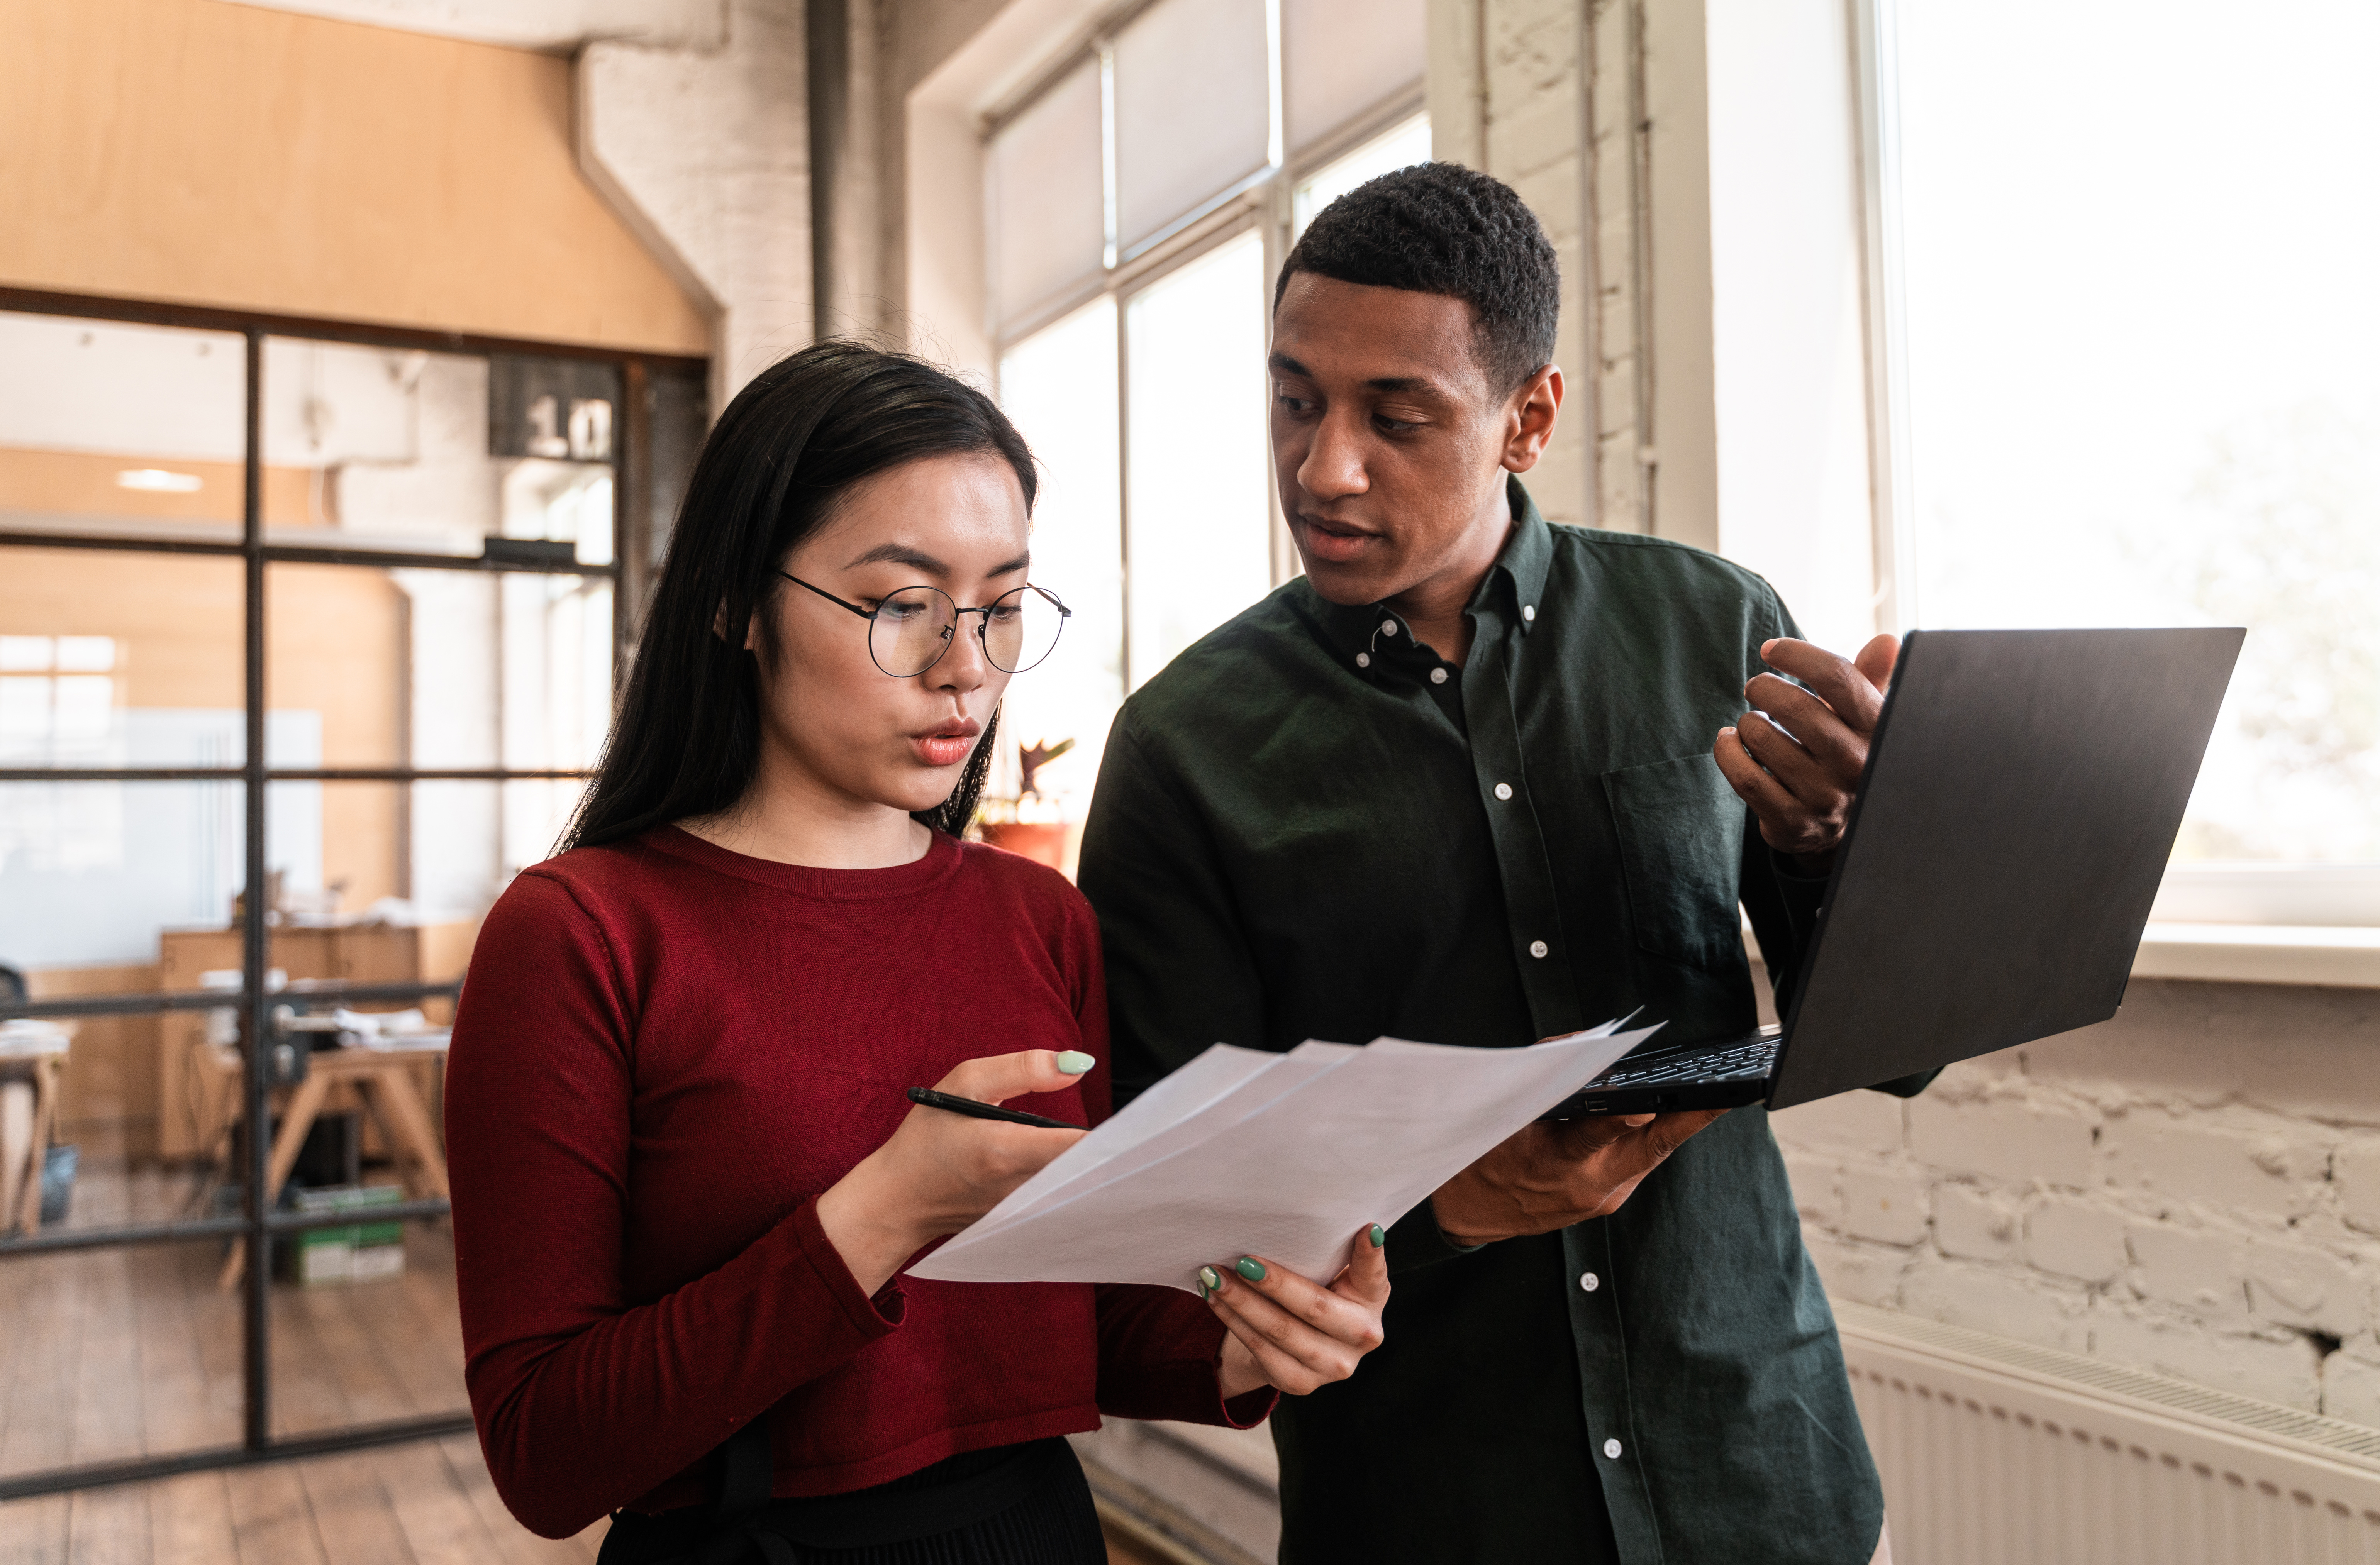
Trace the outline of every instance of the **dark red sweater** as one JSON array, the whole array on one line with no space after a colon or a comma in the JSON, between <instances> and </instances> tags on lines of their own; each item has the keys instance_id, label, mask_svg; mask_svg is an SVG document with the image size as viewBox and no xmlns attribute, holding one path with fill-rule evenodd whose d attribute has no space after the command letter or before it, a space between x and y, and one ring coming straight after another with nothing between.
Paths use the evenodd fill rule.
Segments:
<instances>
[{"instance_id":1,"label":"dark red sweater","mask_svg":"<svg viewBox=\"0 0 2380 1565\"><path fill-rule=\"evenodd\" d=\"M1222 1328L1195 1298L1165 1290L1058 1284L978 1285L898 1279L869 1298L820 1229L815 1198L890 1134L907 1108L905 1088L935 1082L964 1058L1035 1048L1087 1049L1100 1062L1078 1086L1017 1106L1075 1120L1108 1112L1106 1004L1093 914L1063 878L1021 857L939 835L918 862L887 870L828 871L755 860L665 828L626 843L577 851L521 873L485 920L457 1016L445 1098L460 1302L472 1409L496 1488L532 1531L567 1536L617 1508L653 1511L712 1498L706 1456L742 1423L771 1409L777 1496L832 1494L882 1483L958 1452L1096 1428L1099 1413L1245 1425L1270 1410L1270 1392L1221 1403L1215 1384Z\"/></svg>"}]
</instances>

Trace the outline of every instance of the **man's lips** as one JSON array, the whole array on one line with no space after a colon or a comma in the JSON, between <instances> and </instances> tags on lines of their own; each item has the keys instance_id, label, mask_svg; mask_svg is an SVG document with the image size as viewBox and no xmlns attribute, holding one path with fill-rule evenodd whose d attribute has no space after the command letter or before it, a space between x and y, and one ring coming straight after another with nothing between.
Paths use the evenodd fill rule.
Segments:
<instances>
[{"instance_id":1,"label":"man's lips","mask_svg":"<svg viewBox=\"0 0 2380 1565\"><path fill-rule=\"evenodd\" d=\"M1345 563L1355 559L1380 540L1380 535L1345 523L1309 516L1299 516L1294 522L1307 554L1329 563Z\"/></svg>"},{"instance_id":2,"label":"man's lips","mask_svg":"<svg viewBox=\"0 0 2380 1565\"><path fill-rule=\"evenodd\" d=\"M915 736L914 742L926 763L936 768L951 766L965 760L973 748L981 726L972 719L963 719L944 723L922 734Z\"/></svg>"}]
</instances>

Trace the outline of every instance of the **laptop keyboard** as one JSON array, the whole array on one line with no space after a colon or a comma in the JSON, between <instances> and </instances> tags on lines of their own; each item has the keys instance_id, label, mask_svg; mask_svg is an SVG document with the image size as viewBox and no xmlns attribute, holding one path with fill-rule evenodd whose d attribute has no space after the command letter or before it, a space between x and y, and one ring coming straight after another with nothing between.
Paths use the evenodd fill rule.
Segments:
<instances>
[{"instance_id":1,"label":"laptop keyboard","mask_svg":"<svg viewBox=\"0 0 2380 1565\"><path fill-rule=\"evenodd\" d=\"M1720 1081L1765 1077L1772 1066L1779 1045L1777 1037L1764 1037L1744 1044L1660 1057L1634 1064L1623 1061L1619 1066L1592 1084L1588 1091L1602 1091L1665 1085L1683 1081Z\"/></svg>"}]
</instances>

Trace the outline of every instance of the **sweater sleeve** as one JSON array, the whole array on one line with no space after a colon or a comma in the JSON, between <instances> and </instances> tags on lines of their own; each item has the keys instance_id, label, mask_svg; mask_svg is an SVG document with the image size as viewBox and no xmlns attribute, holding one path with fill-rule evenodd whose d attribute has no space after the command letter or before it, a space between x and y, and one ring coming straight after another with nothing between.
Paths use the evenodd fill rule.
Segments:
<instances>
[{"instance_id":1,"label":"sweater sleeve","mask_svg":"<svg viewBox=\"0 0 2380 1565\"><path fill-rule=\"evenodd\" d=\"M1226 1329L1203 1302L1175 1290L1117 1283L1097 1288L1098 1402L1103 1414L1139 1419L1165 1419L1243 1428L1263 1423L1278 1401L1279 1392L1269 1387L1226 1401L1220 1396L1219 1364ZM1096 921L1087 904L1076 897L1067 942L1069 965L1076 977L1075 998L1082 1047L1099 1062L1085 1079L1083 1093L1090 1122L1097 1125L1112 1112L1109 1025L1101 951Z\"/></svg>"},{"instance_id":2,"label":"sweater sleeve","mask_svg":"<svg viewBox=\"0 0 2380 1565\"><path fill-rule=\"evenodd\" d=\"M492 1481L515 1516L540 1535L566 1537L698 1463L747 1420L896 1328L903 1306L898 1286L865 1295L819 1224L814 1200L795 1208L720 1268L649 1303L631 1304L623 1286L633 1085L634 996L596 920L560 880L533 871L520 875L489 916L475 950L455 1026L444 1102L468 1391Z\"/></svg>"}]
</instances>

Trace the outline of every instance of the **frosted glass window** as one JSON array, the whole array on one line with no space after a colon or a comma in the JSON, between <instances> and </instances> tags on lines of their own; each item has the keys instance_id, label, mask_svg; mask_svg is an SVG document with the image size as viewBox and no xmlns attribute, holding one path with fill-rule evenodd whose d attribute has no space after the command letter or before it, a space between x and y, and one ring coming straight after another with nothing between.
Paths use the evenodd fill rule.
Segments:
<instances>
[{"instance_id":1,"label":"frosted glass window","mask_svg":"<svg viewBox=\"0 0 2380 1565\"><path fill-rule=\"evenodd\" d=\"M1396 94L1420 87L1426 72L1426 0L1282 0L1282 62L1288 147L1293 152L1311 145L1345 123Z\"/></svg>"},{"instance_id":2,"label":"frosted glass window","mask_svg":"<svg viewBox=\"0 0 2380 1565\"><path fill-rule=\"evenodd\" d=\"M2380 864L2380 295L2372 285L2380 183L2380 9L2366 0L2285 0L2255 9L2252 26L2209 0L2144 9L2125 0L2013 0L1987 7L1906 5L1896 9L1908 404L1919 623L1944 625L2245 624L2248 639L2177 847L2178 859Z\"/></svg>"},{"instance_id":3,"label":"frosted glass window","mask_svg":"<svg viewBox=\"0 0 2380 1565\"><path fill-rule=\"evenodd\" d=\"M1430 126L1427 115L1414 117L1330 164L1296 186L1293 200L1293 237L1302 233L1316 214L1336 199L1378 176L1431 159Z\"/></svg>"},{"instance_id":4,"label":"frosted glass window","mask_svg":"<svg viewBox=\"0 0 2380 1565\"><path fill-rule=\"evenodd\" d=\"M1101 90L1099 67L1093 61L1071 73L994 136L988 163L988 207L993 215L992 270L997 314L1006 326L1101 272L1106 237L1102 162Z\"/></svg>"},{"instance_id":5,"label":"frosted glass window","mask_svg":"<svg viewBox=\"0 0 2380 1565\"><path fill-rule=\"evenodd\" d=\"M1116 147L1120 241L1126 256L1269 165L1273 159L1271 67L1265 0L1161 0L1119 33L1113 47Z\"/></svg>"},{"instance_id":6,"label":"frosted glass window","mask_svg":"<svg viewBox=\"0 0 2380 1565\"><path fill-rule=\"evenodd\" d=\"M1128 453L1129 673L1135 688L1191 643L1264 596L1272 587L1266 389L1267 297L1260 239L1250 234L1164 277L1127 303L1129 396L1126 437Z\"/></svg>"},{"instance_id":7,"label":"frosted glass window","mask_svg":"<svg viewBox=\"0 0 2380 1565\"><path fill-rule=\"evenodd\" d=\"M1019 745L1075 740L1075 750L1044 766L1036 778L1036 792L1063 819L1079 820L1087 807L1107 732L1123 695L1123 579L1118 428L1116 303L1103 297L1011 347L1000 361L1000 400L1034 451L1042 477L1032 520L1030 578L1056 594L1074 613L1050 657L1011 681L1004 702L1003 734Z\"/></svg>"}]
</instances>

